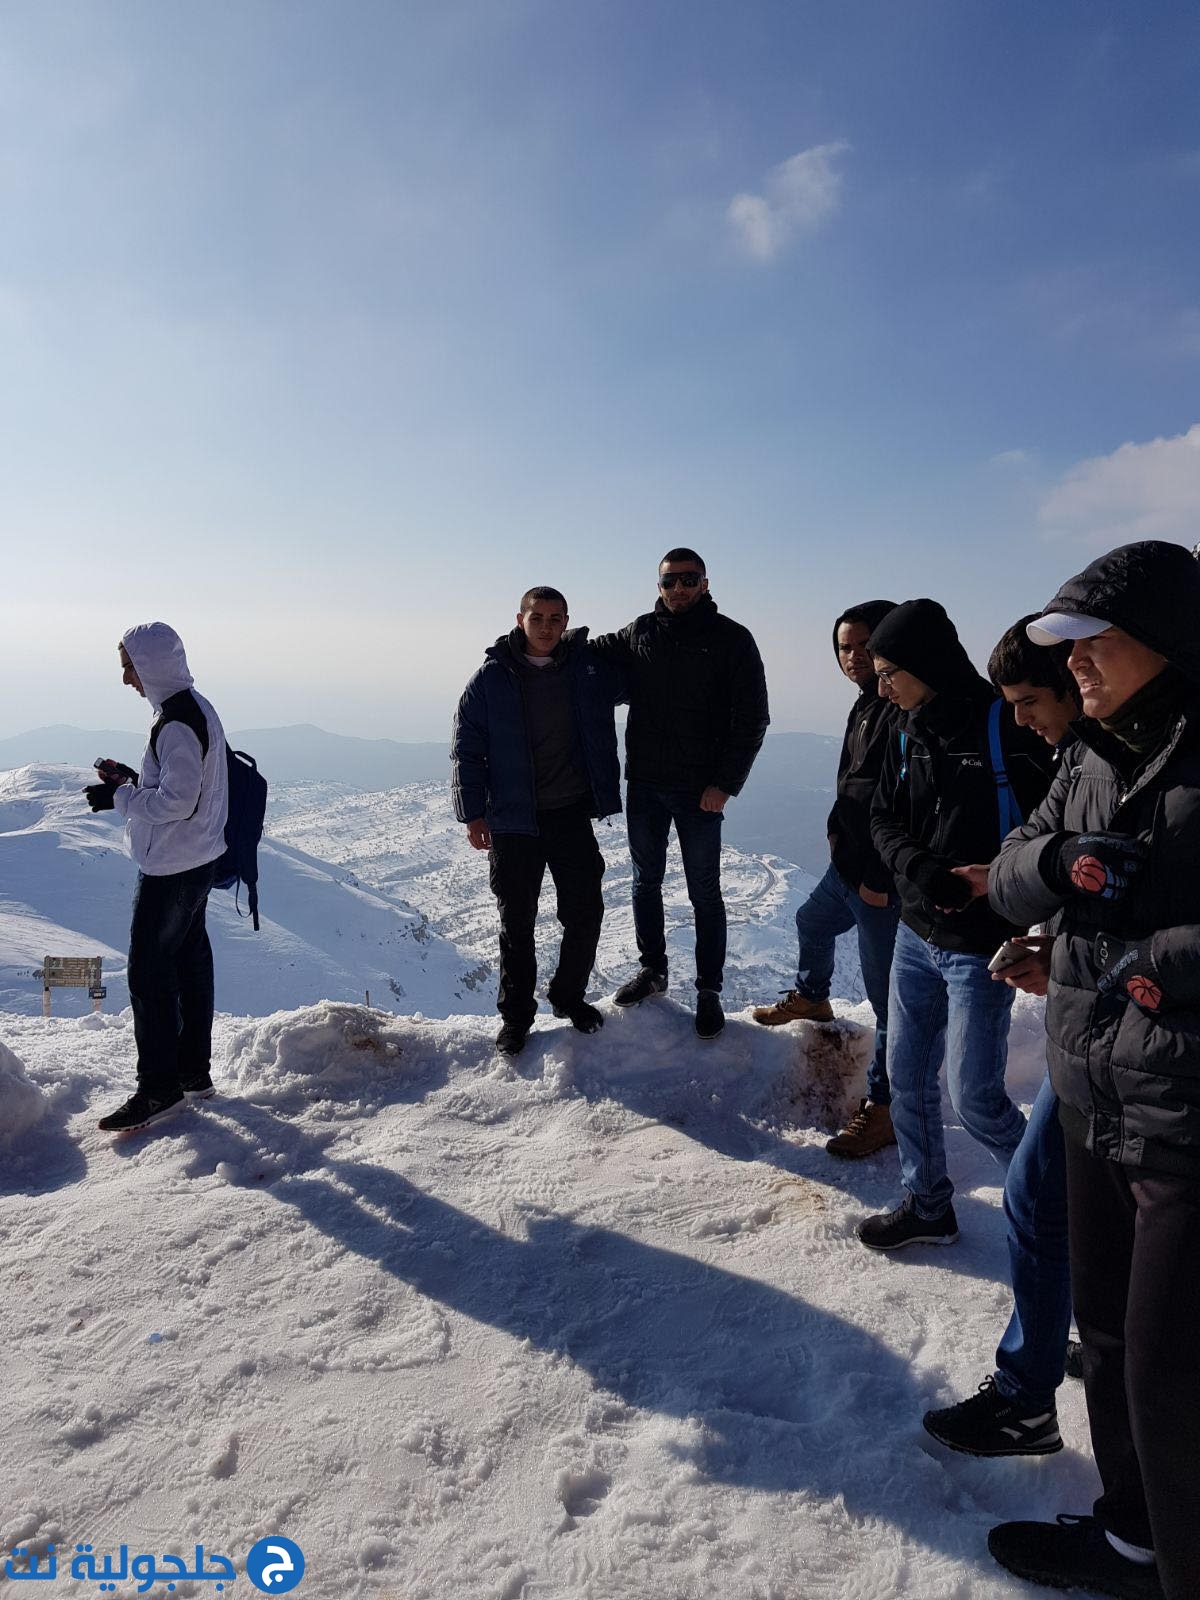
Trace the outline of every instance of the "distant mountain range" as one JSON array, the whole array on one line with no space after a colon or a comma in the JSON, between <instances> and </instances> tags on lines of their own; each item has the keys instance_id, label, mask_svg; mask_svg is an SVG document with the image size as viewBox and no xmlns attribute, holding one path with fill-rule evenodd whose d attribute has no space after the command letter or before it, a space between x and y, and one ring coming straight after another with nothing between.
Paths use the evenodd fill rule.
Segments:
<instances>
[{"instance_id":1,"label":"distant mountain range","mask_svg":"<svg viewBox=\"0 0 1200 1600\"><path fill-rule=\"evenodd\" d=\"M743 794L729 805L724 836L744 851L775 854L819 875L828 861L825 824L832 800L839 746L835 738L809 733L769 733ZM330 781L369 792L384 791L415 783L448 779L448 746L438 743L409 743L388 739L366 739L332 733L310 724L280 728L239 730L229 734L230 744L253 755L271 785ZM140 742L137 733L58 726L39 728L0 741L0 771L34 763L76 766L86 773L97 756L110 755L136 764Z\"/></svg>"}]
</instances>

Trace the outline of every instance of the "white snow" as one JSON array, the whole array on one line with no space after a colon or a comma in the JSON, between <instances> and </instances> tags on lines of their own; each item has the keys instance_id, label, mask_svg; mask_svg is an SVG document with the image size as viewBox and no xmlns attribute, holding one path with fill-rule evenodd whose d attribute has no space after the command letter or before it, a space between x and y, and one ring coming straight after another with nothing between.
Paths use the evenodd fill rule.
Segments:
<instances>
[{"instance_id":1,"label":"white snow","mask_svg":"<svg viewBox=\"0 0 1200 1600\"><path fill-rule=\"evenodd\" d=\"M1095 1489L1079 1390L1061 1391L1066 1452L1036 1461L980 1462L939 1451L919 1428L922 1410L968 1393L986 1372L1009 1308L997 1169L956 1127L948 1135L963 1239L952 1249L877 1258L853 1239L854 1221L897 1198L894 1152L849 1165L824 1155L825 1130L862 1084L870 1012L838 1003L839 1026L765 1030L738 1014L718 1041L701 1047L684 1007L668 998L607 1019L591 1038L542 1017L525 1055L510 1063L492 1053L493 1018L412 1020L333 1001L263 1019L217 1018L219 1096L152 1131L115 1140L96 1131L94 1117L128 1090L133 1065L130 1014L79 1019L2 1018L7 1041L29 1076L4 1059L0 1123L20 1113L28 1084L44 1097L44 1114L11 1141L0 1185L0 1241L5 1265L8 1404L0 1456L0 1539L37 1551L49 1544L189 1552L196 1541L241 1561L256 1538L278 1531L299 1542L309 1563L299 1594L427 1598L700 1596L991 1599L1014 1591L985 1553L986 1527L1005 1516L1088 1508ZM1020 998L1014 1018L1012 1081L1027 1102L1041 1073L1040 1005ZM845 1058L841 1088L807 1087L813 1053Z\"/></svg>"},{"instance_id":2,"label":"white snow","mask_svg":"<svg viewBox=\"0 0 1200 1600\"><path fill-rule=\"evenodd\" d=\"M894 1150L855 1164L827 1157L823 1142L862 1090L871 1026L851 948L838 955L836 1025L760 1029L743 1008L789 983L794 908L812 880L786 863L728 852L732 966L728 1029L710 1045L697 1042L688 1005L690 922L678 875L668 885L675 981L670 996L621 1013L603 999L604 1029L586 1037L542 1012L526 1052L513 1062L494 1054L494 913L483 860L468 850L441 791L424 785L370 797L325 790L281 795L264 855L264 933L253 936L213 897L219 1005L215 1034L217 1097L148 1132L114 1139L94 1124L132 1088L135 1048L120 981L132 875L108 820L80 814L76 771L34 767L0 777L0 1034L0 1260L4 1261L6 1424L0 1435L0 1543L190 1554L196 1543L243 1562L255 1539L280 1532L306 1552L300 1596L377 1596L384 1600L703 1600L997 1600L1018 1590L986 1556L986 1529L1000 1518L1088 1509L1097 1489L1079 1387L1059 1392L1066 1451L1048 1459L983 1462L941 1451L920 1429L921 1412L974 1391L1010 1311L998 1167L951 1122L947 1139L962 1237L954 1248L874 1256L854 1239L854 1223L899 1198ZM103 953L110 996L101 1015L38 1017L39 987L14 969L50 953ZM617 828L604 830L609 908L598 993L632 970L627 864ZM1009 1086L1028 1105L1044 1072L1041 1003L1017 997ZM58 1589L91 1594L95 1586L60 1576Z\"/></svg>"}]
</instances>

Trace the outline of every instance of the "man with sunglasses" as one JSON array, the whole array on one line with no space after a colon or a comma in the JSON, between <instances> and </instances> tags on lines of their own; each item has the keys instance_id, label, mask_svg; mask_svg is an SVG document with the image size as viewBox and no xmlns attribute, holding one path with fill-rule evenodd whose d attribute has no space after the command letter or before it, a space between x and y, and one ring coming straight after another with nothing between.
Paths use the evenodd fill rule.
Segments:
<instances>
[{"instance_id":1,"label":"man with sunglasses","mask_svg":"<svg viewBox=\"0 0 1200 1600\"><path fill-rule=\"evenodd\" d=\"M668 969L662 887L670 828L675 825L696 926L696 1032L703 1039L715 1038L725 1026L720 998L726 949L726 915L720 887L721 823L726 802L741 791L764 738L769 719L765 673L756 643L747 628L720 614L710 595L704 562L693 549L672 548L659 563L656 609L595 644L626 668L629 685L629 714L626 735L627 823L633 874L633 915L641 969L613 996L617 1006L632 1006L666 991Z\"/></svg>"}]
</instances>

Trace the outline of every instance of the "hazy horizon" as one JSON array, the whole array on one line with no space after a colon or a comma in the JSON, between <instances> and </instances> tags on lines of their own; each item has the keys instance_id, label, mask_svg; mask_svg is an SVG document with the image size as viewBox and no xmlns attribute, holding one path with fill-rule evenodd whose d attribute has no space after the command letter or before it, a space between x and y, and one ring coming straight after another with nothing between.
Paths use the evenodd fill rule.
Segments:
<instances>
[{"instance_id":1,"label":"hazy horizon","mask_svg":"<svg viewBox=\"0 0 1200 1600\"><path fill-rule=\"evenodd\" d=\"M1200 529L1200 100L1194 92L1200 10L1174 1L1148 10L1091 0L1042 7L861 0L839 7L654 3L564 6L545 0L357 0L263 0L252 7L62 6L11 0L0 23L0 199L7 225L0 274L0 525L6 534L0 668L26 709L9 724L136 725L117 671L115 641L131 623L162 617L182 633L200 686L233 728L330 721L359 737L443 738L457 694L531 583L559 586L577 623L607 632L652 606L658 557L681 542L702 552L720 608L753 630L763 651L777 728L838 732L847 704L829 649L830 622L848 603L931 594L945 604L978 666L1002 631L1105 547L1152 534L1193 544Z\"/></svg>"}]
</instances>

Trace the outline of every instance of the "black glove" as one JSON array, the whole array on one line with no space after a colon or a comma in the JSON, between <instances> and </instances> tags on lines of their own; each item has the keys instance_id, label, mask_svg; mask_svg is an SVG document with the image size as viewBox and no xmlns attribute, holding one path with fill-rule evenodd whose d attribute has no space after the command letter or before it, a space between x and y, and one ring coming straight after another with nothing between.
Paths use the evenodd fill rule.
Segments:
<instances>
[{"instance_id":1,"label":"black glove","mask_svg":"<svg viewBox=\"0 0 1200 1600\"><path fill-rule=\"evenodd\" d=\"M942 860L932 857L915 865L907 874L920 890L937 908L958 910L965 909L972 901L971 885L967 878L955 875Z\"/></svg>"},{"instance_id":2,"label":"black glove","mask_svg":"<svg viewBox=\"0 0 1200 1600\"><path fill-rule=\"evenodd\" d=\"M1133 881L1145 866L1148 856L1147 844L1132 836L1116 833L1067 834L1057 851L1051 850L1044 872L1051 887L1063 894L1077 893L1089 899L1115 902L1123 898Z\"/></svg>"},{"instance_id":3,"label":"black glove","mask_svg":"<svg viewBox=\"0 0 1200 1600\"><path fill-rule=\"evenodd\" d=\"M1166 1003L1162 981L1152 954L1150 942L1130 944L1102 933L1094 943L1093 954L1097 970L1097 989L1101 994L1124 993L1146 1012L1157 1013Z\"/></svg>"},{"instance_id":4,"label":"black glove","mask_svg":"<svg viewBox=\"0 0 1200 1600\"><path fill-rule=\"evenodd\" d=\"M115 785L105 782L85 787L83 791L92 812L108 811L114 809L114 803Z\"/></svg>"},{"instance_id":5,"label":"black glove","mask_svg":"<svg viewBox=\"0 0 1200 1600\"><path fill-rule=\"evenodd\" d=\"M136 785L138 781L138 773L130 767L111 758L98 758L94 763L95 768L106 782L117 785L123 780L131 781Z\"/></svg>"}]
</instances>

